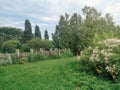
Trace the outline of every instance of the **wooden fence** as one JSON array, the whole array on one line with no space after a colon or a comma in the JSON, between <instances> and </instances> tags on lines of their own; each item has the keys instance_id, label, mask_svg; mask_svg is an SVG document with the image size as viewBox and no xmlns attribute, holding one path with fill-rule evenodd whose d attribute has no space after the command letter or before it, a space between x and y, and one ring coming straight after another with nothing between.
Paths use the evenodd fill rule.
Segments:
<instances>
[{"instance_id":1,"label":"wooden fence","mask_svg":"<svg viewBox=\"0 0 120 90\"><path fill-rule=\"evenodd\" d=\"M59 50L61 49L56 49L52 50L54 49L45 50L41 48L40 49L39 51L32 49L30 49L30 52L22 52L21 54L19 49L16 49L15 53L9 54L8 53L4 54L0 54L0 59L2 58L2 60L0 60L0 64L0 65L3 64L8 64L6 63L11 64L12 64L11 55L13 55L16 59L20 60L18 59L22 59L26 57L30 54L44 54L48 56L50 56L52 54L56 55L60 55L62 52L66 51L70 51L70 49L65 49Z\"/></svg>"},{"instance_id":2,"label":"wooden fence","mask_svg":"<svg viewBox=\"0 0 120 90\"><path fill-rule=\"evenodd\" d=\"M47 50L41 49L38 51L39 50L30 49L30 52L26 52L20 53L20 50L18 49L16 49L16 51L14 55L15 55L15 57L19 58L23 58L29 55L30 54L44 54L48 56L52 54L56 55L60 55L63 51L64 50L57 49L51 50L53 49Z\"/></svg>"},{"instance_id":3,"label":"wooden fence","mask_svg":"<svg viewBox=\"0 0 120 90\"><path fill-rule=\"evenodd\" d=\"M0 54L0 58L4 58L1 60L0 61L0 65L3 65L12 64L12 61L10 55L6 53L7 54Z\"/></svg>"}]
</instances>

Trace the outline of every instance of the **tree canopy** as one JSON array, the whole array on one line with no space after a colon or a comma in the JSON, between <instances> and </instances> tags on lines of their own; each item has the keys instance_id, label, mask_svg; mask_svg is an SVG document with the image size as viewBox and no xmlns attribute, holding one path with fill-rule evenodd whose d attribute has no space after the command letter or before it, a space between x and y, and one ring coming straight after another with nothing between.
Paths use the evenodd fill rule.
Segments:
<instances>
[{"instance_id":1,"label":"tree canopy","mask_svg":"<svg viewBox=\"0 0 120 90\"><path fill-rule=\"evenodd\" d=\"M30 22L27 18L25 21L25 28L23 38L23 42L26 42L32 39L33 37L32 31L32 27Z\"/></svg>"},{"instance_id":2,"label":"tree canopy","mask_svg":"<svg viewBox=\"0 0 120 90\"><path fill-rule=\"evenodd\" d=\"M18 28L8 27L0 27L0 49L1 47L1 46L5 41L15 39L21 40L23 34L23 30Z\"/></svg>"},{"instance_id":3,"label":"tree canopy","mask_svg":"<svg viewBox=\"0 0 120 90\"><path fill-rule=\"evenodd\" d=\"M48 31L46 29L44 33L44 38L45 40L49 40L49 38Z\"/></svg>"}]
</instances>

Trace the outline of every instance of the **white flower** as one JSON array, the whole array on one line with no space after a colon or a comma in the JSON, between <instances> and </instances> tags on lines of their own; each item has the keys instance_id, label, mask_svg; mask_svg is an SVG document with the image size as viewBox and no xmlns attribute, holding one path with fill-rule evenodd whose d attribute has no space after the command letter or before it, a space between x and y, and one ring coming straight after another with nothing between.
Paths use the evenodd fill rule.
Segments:
<instances>
[{"instance_id":1,"label":"white flower","mask_svg":"<svg viewBox=\"0 0 120 90\"><path fill-rule=\"evenodd\" d=\"M108 62L109 58L107 56L104 58L106 62L107 60Z\"/></svg>"},{"instance_id":2,"label":"white flower","mask_svg":"<svg viewBox=\"0 0 120 90\"><path fill-rule=\"evenodd\" d=\"M101 54L103 54L104 56L105 50L101 50Z\"/></svg>"},{"instance_id":3,"label":"white flower","mask_svg":"<svg viewBox=\"0 0 120 90\"><path fill-rule=\"evenodd\" d=\"M107 73L110 69L109 66L106 66L105 68L107 71Z\"/></svg>"}]
</instances>

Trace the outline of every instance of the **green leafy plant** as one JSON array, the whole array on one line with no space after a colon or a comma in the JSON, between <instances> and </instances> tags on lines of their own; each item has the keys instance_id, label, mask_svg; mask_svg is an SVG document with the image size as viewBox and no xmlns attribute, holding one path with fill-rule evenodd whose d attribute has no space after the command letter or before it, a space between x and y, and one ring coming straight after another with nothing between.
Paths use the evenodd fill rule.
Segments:
<instances>
[{"instance_id":1,"label":"green leafy plant","mask_svg":"<svg viewBox=\"0 0 120 90\"><path fill-rule=\"evenodd\" d=\"M35 61L35 55L34 54L30 54L26 57L28 58L28 62L32 62Z\"/></svg>"},{"instance_id":2,"label":"green leafy plant","mask_svg":"<svg viewBox=\"0 0 120 90\"><path fill-rule=\"evenodd\" d=\"M60 55L58 55L51 53L49 57L51 59L59 59L63 57Z\"/></svg>"},{"instance_id":3,"label":"green leafy plant","mask_svg":"<svg viewBox=\"0 0 120 90\"><path fill-rule=\"evenodd\" d=\"M35 60L37 61L41 60L45 60L48 59L48 56L44 54L40 53L41 54L35 54Z\"/></svg>"},{"instance_id":4,"label":"green leafy plant","mask_svg":"<svg viewBox=\"0 0 120 90\"><path fill-rule=\"evenodd\" d=\"M74 56L72 52L70 50L66 50L62 52L61 55L63 57L73 57Z\"/></svg>"},{"instance_id":5,"label":"green leafy plant","mask_svg":"<svg viewBox=\"0 0 120 90\"><path fill-rule=\"evenodd\" d=\"M17 49L21 47L21 43L17 40L9 40L5 42L4 42L1 47L2 47L2 52L6 53L5 52L11 53L15 52L15 49Z\"/></svg>"}]
</instances>

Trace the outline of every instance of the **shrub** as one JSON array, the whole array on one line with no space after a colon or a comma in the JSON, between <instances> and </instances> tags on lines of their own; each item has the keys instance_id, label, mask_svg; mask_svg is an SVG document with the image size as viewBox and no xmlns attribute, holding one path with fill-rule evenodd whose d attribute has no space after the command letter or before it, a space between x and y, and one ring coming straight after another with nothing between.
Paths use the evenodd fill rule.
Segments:
<instances>
[{"instance_id":1,"label":"shrub","mask_svg":"<svg viewBox=\"0 0 120 90\"><path fill-rule=\"evenodd\" d=\"M30 54L27 56L28 62L38 61L43 60L49 59L48 58L48 56L44 54Z\"/></svg>"},{"instance_id":2,"label":"shrub","mask_svg":"<svg viewBox=\"0 0 120 90\"><path fill-rule=\"evenodd\" d=\"M31 40L27 43L29 47L35 49L35 50L39 50L41 48L45 48L43 49L47 50L51 48L54 48L53 41L47 40L42 40L38 38L35 38Z\"/></svg>"},{"instance_id":3,"label":"shrub","mask_svg":"<svg viewBox=\"0 0 120 90\"><path fill-rule=\"evenodd\" d=\"M2 52L6 53L4 52L12 53L16 51L14 50L21 47L21 43L17 40L9 40L7 41L2 44Z\"/></svg>"},{"instance_id":4,"label":"shrub","mask_svg":"<svg viewBox=\"0 0 120 90\"><path fill-rule=\"evenodd\" d=\"M30 48L28 44L22 44L21 51L24 52L30 52Z\"/></svg>"},{"instance_id":5,"label":"shrub","mask_svg":"<svg viewBox=\"0 0 120 90\"><path fill-rule=\"evenodd\" d=\"M92 48L90 47L88 48L87 48L83 51L81 53L79 64L80 69L81 71L85 71L89 73L93 73L93 67L92 69L93 64L89 59L90 55L91 57L92 52Z\"/></svg>"},{"instance_id":6,"label":"shrub","mask_svg":"<svg viewBox=\"0 0 120 90\"><path fill-rule=\"evenodd\" d=\"M34 54L30 54L27 56L28 62L32 62L35 61L35 55Z\"/></svg>"},{"instance_id":7,"label":"shrub","mask_svg":"<svg viewBox=\"0 0 120 90\"><path fill-rule=\"evenodd\" d=\"M59 59L63 57L61 55L57 55L52 53L52 55L51 53L49 58L52 59Z\"/></svg>"},{"instance_id":8,"label":"shrub","mask_svg":"<svg viewBox=\"0 0 120 90\"><path fill-rule=\"evenodd\" d=\"M73 57L74 56L72 52L70 50L66 50L62 52L61 55L63 57Z\"/></svg>"},{"instance_id":9,"label":"shrub","mask_svg":"<svg viewBox=\"0 0 120 90\"><path fill-rule=\"evenodd\" d=\"M48 59L48 56L44 54L40 54L42 53L38 54L35 54L35 60L37 61L41 60L45 60Z\"/></svg>"},{"instance_id":10,"label":"shrub","mask_svg":"<svg viewBox=\"0 0 120 90\"><path fill-rule=\"evenodd\" d=\"M81 58L79 62L80 66L81 66L80 69L83 70L87 71L88 72L93 73L99 76L101 76L105 78L109 79L113 81L117 80L117 76L118 77L120 78L119 76L120 58L119 54L120 50L119 52L120 48L120 40L114 39L108 39L102 42L104 44L99 44L101 45L94 47L96 48L92 48L90 47L85 50L81 53Z\"/></svg>"}]
</instances>

